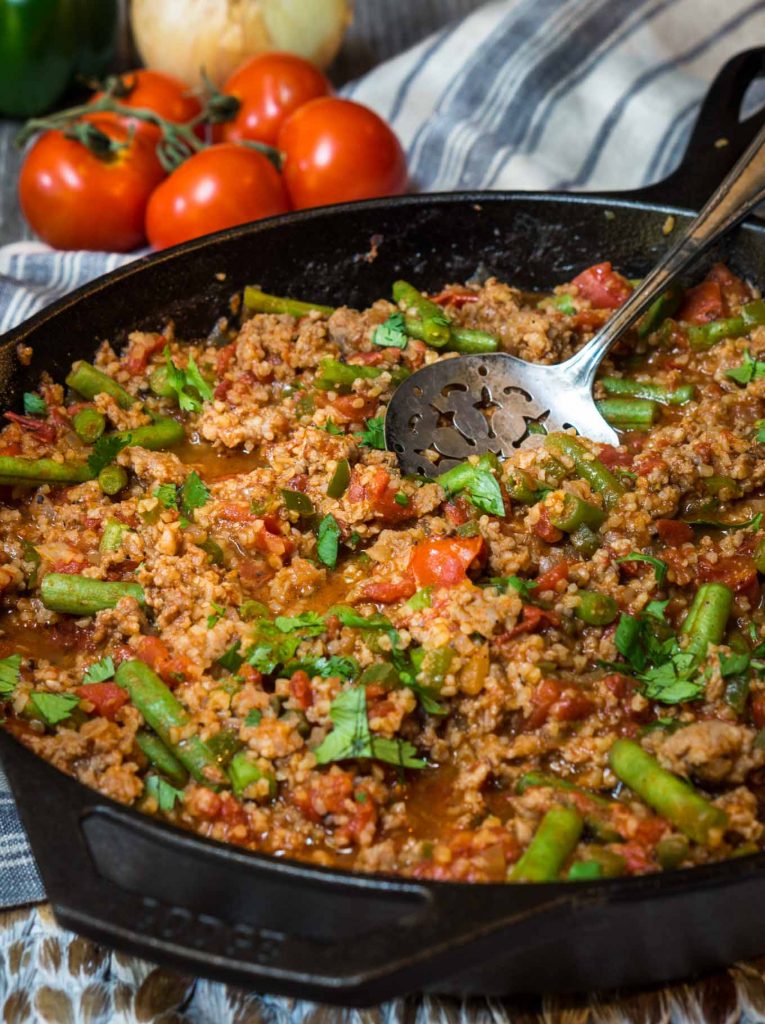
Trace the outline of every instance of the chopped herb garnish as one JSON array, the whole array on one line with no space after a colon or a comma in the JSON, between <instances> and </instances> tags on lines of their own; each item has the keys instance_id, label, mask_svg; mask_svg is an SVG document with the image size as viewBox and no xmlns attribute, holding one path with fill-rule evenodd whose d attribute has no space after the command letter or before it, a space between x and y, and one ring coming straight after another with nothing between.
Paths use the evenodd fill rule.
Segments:
<instances>
[{"instance_id":1,"label":"chopped herb garnish","mask_svg":"<svg viewBox=\"0 0 765 1024\"><path fill-rule=\"evenodd\" d=\"M180 494L181 504L184 513L189 519L193 518L193 511L204 506L210 498L210 491L196 472L192 471L186 478L181 488Z\"/></svg>"},{"instance_id":2,"label":"chopped herb garnish","mask_svg":"<svg viewBox=\"0 0 765 1024\"><path fill-rule=\"evenodd\" d=\"M657 586L661 587L665 581L668 568L667 563L662 560L651 555L638 552L632 552L629 555L615 559L617 563L632 562L641 562L649 564L653 567Z\"/></svg>"},{"instance_id":3,"label":"chopped herb garnish","mask_svg":"<svg viewBox=\"0 0 765 1024\"><path fill-rule=\"evenodd\" d=\"M122 449L130 445L132 440L132 435L121 436L117 434L103 435L97 439L87 460L88 467L93 476L97 476L105 467L114 461Z\"/></svg>"},{"instance_id":4,"label":"chopped herb garnish","mask_svg":"<svg viewBox=\"0 0 765 1024\"><path fill-rule=\"evenodd\" d=\"M668 704L679 703L697 699L704 694L705 684L703 677L697 674L698 660L693 653L684 651L657 615L651 613L641 618L622 613L614 638L616 646L628 663L634 675L643 685L643 693L649 699ZM654 602L660 605L662 615L667 602Z\"/></svg>"},{"instance_id":5,"label":"chopped herb garnish","mask_svg":"<svg viewBox=\"0 0 765 1024\"><path fill-rule=\"evenodd\" d=\"M243 620L248 621L255 619L267 618L269 615L269 609L264 603L259 601L250 599L242 603L239 609L240 616Z\"/></svg>"},{"instance_id":6,"label":"chopped herb garnish","mask_svg":"<svg viewBox=\"0 0 765 1024\"><path fill-rule=\"evenodd\" d=\"M706 518L687 519L683 521L693 526L712 529L727 530L734 530L747 529L758 530L762 524L763 514L761 511L748 520L741 522L728 522L721 520Z\"/></svg>"},{"instance_id":7,"label":"chopped herb garnish","mask_svg":"<svg viewBox=\"0 0 765 1024\"><path fill-rule=\"evenodd\" d=\"M380 417L376 417L365 420L365 430L354 435L360 439L360 446L378 450L385 450L384 423L384 418Z\"/></svg>"},{"instance_id":8,"label":"chopped herb garnish","mask_svg":"<svg viewBox=\"0 0 765 1024\"><path fill-rule=\"evenodd\" d=\"M739 366L726 371L726 376L743 385L765 376L765 361L761 361L757 359L753 359L748 349L744 353L743 361Z\"/></svg>"},{"instance_id":9,"label":"chopped herb garnish","mask_svg":"<svg viewBox=\"0 0 765 1024\"><path fill-rule=\"evenodd\" d=\"M389 631L393 630L392 624L386 616L376 613L369 617L365 617L349 606L339 605L330 608L327 614L337 616L344 627Z\"/></svg>"},{"instance_id":10,"label":"chopped herb garnish","mask_svg":"<svg viewBox=\"0 0 765 1024\"><path fill-rule=\"evenodd\" d=\"M220 620L225 613L226 608L214 602L211 602L212 613L207 617L207 628L212 629Z\"/></svg>"},{"instance_id":11,"label":"chopped herb garnish","mask_svg":"<svg viewBox=\"0 0 765 1024\"><path fill-rule=\"evenodd\" d=\"M335 567L337 560L340 535L340 529L333 515L329 514L320 523L317 535L317 554L320 561L331 569Z\"/></svg>"},{"instance_id":12,"label":"chopped herb garnish","mask_svg":"<svg viewBox=\"0 0 765 1024\"><path fill-rule=\"evenodd\" d=\"M505 512L504 503L498 481L487 463L486 456L476 464L468 462L462 463L449 469L437 479L450 497L462 493L479 509L491 515L503 516Z\"/></svg>"},{"instance_id":13,"label":"chopped herb garnish","mask_svg":"<svg viewBox=\"0 0 765 1024\"><path fill-rule=\"evenodd\" d=\"M334 728L314 751L318 764L354 758L372 758L404 768L426 768L426 762L416 756L416 748L407 741L373 736L370 731L367 717L366 694L363 685L340 692L330 705L330 715Z\"/></svg>"},{"instance_id":14,"label":"chopped herb garnish","mask_svg":"<svg viewBox=\"0 0 765 1024\"><path fill-rule=\"evenodd\" d=\"M373 343L382 347L392 347L402 349L406 348L408 341L406 333L404 315L400 312L393 312L386 321L375 328L372 338Z\"/></svg>"},{"instance_id":15,"label":"chopped herb garnish","mask_svg":"<svg viewBox=\"0 0 765 1024\"><path fill-rule=\"evenodd\" d=\"M112 657L107 655L100 660L90 665L83 676L83 683L94 683L104 681L113 677L115 673L115 665Z\"/></svg>"},{"instance_id":16,"label":"chopped herb garnish","mask_svg":"<svg viewBox=\"0 0 765 1024\"><path fill-rule=\"evenodd\" d=\"M313 515L315 511L313 503L309 497L301 491L286 489L282 489L281 492L285 507L289 510L297 513L302 516Z\"/></svg>"},{"instance_id":17,"label":"chopped herb garnish","mask_svg":"<svg viewBox=\"0 0 765 1024\"><path fill-rule=\"evenodd\" d=\"M395 492L394 499L395 503L403 507L407 507L410 503L410 499L406 493L401 491Z\"/></svg>"},{"instance_id":18,"label":"chopped herb garnish","mask_svg":"<svg viewBox=\"0 0 765 1024\"><path fill-rule=\"evenodd\" d=\"M20 654L14 654L0 660L0 695L5 696L12 694L19 682L22 658Z\"/></svg>"},{"instance_id":19,"label":"chopped herb garnish","mask_svg":"<svg viewBox=\"0 0 765 1024\"><path fill-rule=\"evenodd\" d=\"M333 422L332 418L329 418L324 424L318 425L318 429L322 430L330 435L341 436L345 434L344 430Z\"/></svg>"},{"instance_id":20,"label":"chopped herb garnish","mask_svg":"<svg viewBox=\"0 0 765 1024\"><path fill-rule=\"evenodd\" d=\"M159 809L164 812L168 812L172 811L175 805L176 801L182 802L183 796L183 791L174 787L164 779L157 775L151 775L146 779L145 786L146 793L154 798L157 802Z\"/></svg>"},{"instance_id":21,"label":"chopped herb garnish","mask_svg":"<svg viewBox=\"0 0 765 1024\"><path fill-rule=\"evenodd\" d=\"M30 702L34 709L47 725L54 725L70 717L71 713L79 703L79 698L73 694L57 694L39 691L33 691L30 695Z\"/></svg>"},{"instance_id":22,"label":"chopped herb garnish","mask_svg":"<svg viewBox=\"0 0 765 1024\"><path fill-rule=\"evenodd\" d=\"M175 484L160 484L152 493L158 500L163 507L167 509L178 509L177 494L177 488Z\"/></svg>"},{"instance_id":23,"label":"chopped herb garnish","mask_svg":"<svg viewBox=\"0 0 765 1024\"><path fill-rule=\"evenodd\" d=\"M24 413L29 416L42 417L48 415L48 406L44 399L39 395L35 393L25 392L23 395L23 401Z\"/></svg>"},{"instance_id":24,"label":"chopped herb garnish","mask_svg":"<svg viewBox=\"0 0 765 1024\"><path fill-rule=\"evenodd\" d=\"M260 725L263 717L262 711L258 709L252 709L247 715L244 721L245 727L256 727Z\"/></svg>"},{"instance_id":25,"label":"chopped herb garnish","mask_svg":"<svg viewBox=\"0 0 765 1024\"><path fill-rule=\"evenodd\" d=\"M427 586L415 592L415 593L405 604L414 611L418 611L431 607L433 586Z\"/></svg>"},{"instance_id":26,"label":"chopped herb garnish","mask_svg":"<svg viewBox=\"0 0 765 1024\"><path fill-rule=\"evenodd\" d=\"M274 621L275 628L282 633L290 633L296 631L301 631L307 636L317 636L325 631L325 625L323 617L318 612L308 611L293 617L277 616Z\"/></svg>"},{"instance_id":27,"label":"chopped herb garnish","mask_svg":"<svg viewBox=\"0 0 765 1024\"><path fill-rule=\"evenodd\" d=\"M175 393L181 411L197 412L201 410L203 401L212 399L213 391L208 382L203 378L193 357L189 357L187 366L185 370L178 368L172 360L169 347L165 346L163 352L166 362L166 379L169 388ZM196 395L189 393L195 391Z\"/></svg>"},{"instance_id":28,"label":"chopped herb garnish","mask_svg":"<svg viewBox=\"0 0 765 1024\"><path fill-rule=\"evenodd\" d=\"M233 674L236 673L244 662L244 657L240 654L241 640L236 640L221 656L217 661L220 666Z\"/></svg>"},{"instance_id":29,"label":"chopped herb garnish","mask_svg":"<svg viewBox=\"0 0 765 1024\"><path fill-rule=\"evenodd\" d=\"M357 660L350 656L335 656L327 657L323 656L315 659L308 659L289 663L286 667L286 671L292 672L303 669L309 677L318 676L323 678L338 677L345 680L349 680L359 677L360 667Z\"/></svg>"},{"instance_id":30,"label":"chopped herb garnish","mask_svg":"<svg viewBox=\"0 0 765 1024\"><path fill-rule=\"evenodd\" d=\"M514 589L524 601L530 601L532 597L532 592L538 585L536 581L524 579L515 575L505 577L492 577L480 585L492 587L506 592L508 587Z\"/></svg>"}]
</instances>

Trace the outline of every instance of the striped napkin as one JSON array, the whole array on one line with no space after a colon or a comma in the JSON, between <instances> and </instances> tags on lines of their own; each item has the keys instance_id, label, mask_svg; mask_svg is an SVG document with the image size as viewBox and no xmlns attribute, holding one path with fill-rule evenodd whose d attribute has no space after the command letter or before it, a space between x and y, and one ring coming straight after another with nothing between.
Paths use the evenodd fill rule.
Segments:
<instances>
[{"instance_id":1,"label":"striped napkin","mask_svg":"<svg viewBox=\"0 0 765 1024\"><path fill-rule=\"evenodd\" d=\"M666 176L678 164L702 97L714 75L731 56L765 39L765 0L496 0L452 22L342 89L343 94L373 107L392 124L407 151L413 188L424 191L463 189L543 189L599 190L635 188ZM113 254L55 253L37 242L20 242L0 248L0 332L8 329L71 289L133 258ZM0 775L0 906L16 905L42 898L43 892L11 801ZM394 24L402 45L421 34L423 19L473 7L468 0L375 0L364 9L377 10L378 27ZM746 99L747 113L765 102L765 89L760 82Z\"/></svg>"}]
</instances>

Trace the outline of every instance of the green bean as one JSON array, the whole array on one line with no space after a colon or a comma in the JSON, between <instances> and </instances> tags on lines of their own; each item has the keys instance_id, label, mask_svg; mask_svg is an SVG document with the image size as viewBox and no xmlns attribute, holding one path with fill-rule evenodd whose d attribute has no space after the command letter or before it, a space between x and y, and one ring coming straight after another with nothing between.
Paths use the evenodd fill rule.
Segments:
<instances>
[{"instance_id":1,"label":"green bean","mask_svg":"<svg viewBox=\"0 0 765 1024\"><path fill-rule=\"evenodd\" d=\"M244 292L244 303L246 310L250 313L262 313L285 314L298 318L305 316L314 310L327 318L335 311L333 307L294 299L270 295L253 286L246 286Z\"/></svg>"},{"instance_id":2,"label":"green bean","mask_svg":"<svg viewBox=\"0 0 765 1024\"><path fill-rule=\"evenodd\" d=\"M737 338L748 334L754 327L765 324L765 300L759 299L742 306L738 316L718 320L688 328L688 336L690 347L695 351L704 351L726 338Z\"/></svg>"},{"instance_id":3,"label":"green bean","mask_svg":"<svg viewBox=\"0 0 765 1024\"><path fill-rule=\"evenodd\" d=\"M188 780L188 772L183 765L157 735L147 730L141 729L136 734L136 744L152 765L176 787L181 788L185 786Z\"/></svg>"},{"instance_id":4,"label":"green bean","mask_svg":"<svg viewBox=\"0 0 765 1024\"><path fill-rule=\"evenodd\" d=\"M690 384L681 386L673 390L657 384L625 378L603 377L599 381L608 395L625 396L649 400L665 405L682 405L692 400L695 395L695 386Z\"/></svg>"},{"instance_id":5,"label":"green bean","mask_svg":"<svg viewBox=\"0 0 765 1024\"><path fill-rule=\"evenodd\" d=\"M173 742L173 731L187 728L190 719L185 709L158 675L144 662L137 660L128 660L121 663L115 675L115 682L128 691L132 703L142 715L147 724L160 738L196 781L213 788L224 782L225 777L214 756L205 742L196 734L178 742Z\"/></svg>"},{"instance_id":6,"label":"green bean","mask_svg":"<svg viewBox=\"0 0 765 1024\"><path fill-rule=\"evenodd\" d=\"M71 372L65 379L66 385L88 400L94 399L98 394L105 393L113 397L121 409L129 409L137 402L136 398L128 393L124 388L111 377L84 361L78 361L73 364Z\"/></svg>"},{"instance_id":7,"label":"green bean","mask_svg":"<svg viewBox=\"0 0 765 1024\"><path fill-rule=\"evenodd\" d=\"M568 434L555 433L545 436L544 446L554 455L562 455L570 458L579 477L585 479L595 491L601 494L607 509L613 509L625 492L623 485L600 460L596 458L579 438Z\"/></svg>"},{"instance_id":8,"label":"green bean","mask_svg":"<svg viewBox=\"0 0 765 1024\"><path fill-rule=\"evenodd\" d=\"M563 507L562 512L550 515L550 522L556 527L566 533L574 533L581 525L586 525L594 530L600 527L606 518L606 514L601 508L570 493L566 492L563 499Z\"/></svg>"},{"instance_id":9,"label":"green bean","mask_svg":"<svg viewBox=\"0 0 765 1024\"><path fill-rule=\"evenodd\" d=\"M129 527L125 524L115 519L109 519L105 522L99 546L99 551L113 551L118 549L121 545L124 534L129 531Z\"/></svg>"},{"instance_id":10,"label":"green bean","mask_svg":"<svg viewBox=\"0 0 765 1024\"><path fill-rule=\"evenodd\" d=\"M567 873L566 877L568 881L587 881L596 880L603 877L603 870L601 865L595 860L580 860L572 863Z\"/></svg>"},{"instance_id":11,"label":"green bean","mask_svg":"<svg viewBox=\"0 0 765 1024\"><path fill-rule=\"evenodd\" d=\"M103 434L106 424L105 416L97 410L90 408L85 408L78 411L73 418L73 423L74 429L78 437L84 442L88 444L92 444Z\"/></svg>"},{"instance_id":12,"label":"green bean","mask_svg":"<svg viewBox=\"0 0 765 1024\"><path fill-rule=\"evenodd\" d=\"M510 497L517 502L525 504L535 504L539 499L539 495L532 479L526 472L520 469L511 469L504 478L504 483Z\"/></svg>"},{"instance_id":13,"label":"green bean","mask_svg":"<svg viewBox=\"0 0 765 1024\"><path fill-rule=\"evenodd\" d=\"M690 784L667 771L637 743L631 740L621 739L615 742L609 751L609 764L617 778L639 796L654 810L669 821L685 835L694 841L706 846L718 845L728 824L727 814L721 809L716 807L698 792Z\"/></svg>"},{"instance_id":14,"label":"green bean","mask_svg":"<svg viewBox=\"0 0 765 1024\"><path fill-rule=\"evenodd\" d=\"M681 629L681 633L689 638L685 650L693 654L697 660L705 658L709 644L719 644L723 639L732 607L733 595L731 589L724 584L716 582L701 583Z\"/></svg>"},{"instance_id":15,"label":"green bean","mask_svg":"<svg viewBox=\"0 0 765 1024\"><path fill-rule=\"evenodd\" d=\"M623 429L644 429L654 423L659 413L659 405L654 401L637 398L607 398L596 402L597 408L610 425Z\"/></svg>"},{"instance_id":16,"label":"green bean","mask_svg":"<svg viewBox=\"0 0 765 1024\"><path fill-rule=\"evenodd\" d=\"M242 749L243 745L239 739L237 733L230 729L224 728L207 740L207 745L214 755L217 761L220 765L225 767L238 752Z\"/></svg>"},{"instance_id":17,"label":"green bean","mask_svg":"<svg viewBox=\"0 0 765 1024\"><path fill-rule=\"evenodd\" d=\"M742 493L740 485L735 479L727 476L714 475L702 479L702 484L704 489L707 493L724 500L730 500L740 497Z\"/></svg>"},{"instance_id":18,"label":"green bean","mask_svg":"<svg viewBox=\"0 0 765 1024\"><path fill-rule=\"evenodd\" d=\"M128 481L128 475L126 470L122 467L116 464L110 464L102 469L99 473L97 480L102 491L109 496L115 495L127 485Z\"/></svg>"},{"instance_id":19,"label":"green bean","mask_svg":"<svg viewBox=\"0 0 765 1024\"><path fill-rule=\"evenodd\" d=\"M578 590L579 603L575 609L575 616L587 625L602 626L610 624L617 616L619 612L615 599L609 595L587 590Z\"/></svg>"},{"instance_id":20,"label":"green bean","mask_svg":"<svg viewBox=\"0 0 765 1024\"><path fill-rule=\"evenodd\" d=\"M183 440L185 436L183 426L171 417L157 417L153 423L127 430L115 432L105 436L127 440L130 446L141 447L151 450L162 450L169 448Z\"/></svg>"},{"instance_id":21,"label":"green bean","mask_svg":"<svg viewBox=\"0 0 765 1024\"><path fill-rule=\"evenodd\" d=\"M761 539L758 543L754 553L754 561L757 571L761 574L765 575L765 539Z\"/></svg>"},{"instance_id":22,"label":"green bean","mask_svg":"<svg viewBox=\"0 0 765 1024\"><path fill-rule=\"evenodd\" d=\"M451 647L445 646L427 650L418 669L418 681L430 689L440 692L447 676L455 653Z\"/></svg>"},{"instance_id":23,"label":"green bean","mask_svg":"<svg viewBox=\"0 0 765 1024\"><path fill-rule=\"evenodd\" d=\"M589 559L598 550L601 545L600 538L589 526L583 524L570 534L569 539L571 543L579 554Z\"/></svg>"},{"instance_id":24,"label":"green bean","mask_svg":"<svg viewBox=\"0 0 765 1024\"><path fill-rule=\"evenodd\" d=\"M268 780L268 796L273 797L276 791L276 784L274 776L261 770L249 757L245 751L234 755L229 767L228 773L236 798L246 797L246 789L262 779Z\"/></svg>"},{"instance_id":25,"label":"green bean","mask_svg":"<svg viewBox=\"0 0 765 1024\"><path fill-rule=\"evenodd\" d=\"M678 285L673 285L655 300L638 322L637 331L639 337L644 338L657 329L666 318L672 316L682 303L683 291Z\"/></svg>"},{"instance_id":26,"label":"green bean","mask_svg":"<svg viewBox=\"0 0 765 1024\"><path fill-rule=\"evenodd\" d=\"M73 574L48 573L44 576L40 588L40 596L43 604L48 610L80 616L94 615L99 611L115 607L119 600L127 596L134 597L141 607L145 607L145 595L142 587L136 583L103 581Z\"/></svg>"},{"instance_id":27,"label":"green bean","mask_svg":"<svg viewBox=\"0 0 765 1024\"><path fill-rule=\"evenodd\" d=\"M378 367L342 363L337 360L328 358L320 360L319 375L315 381L315 386L322 390L350 390L357 379L371 379L379 376L385 371Z\"/></svg>"},{"instance_id":28,"label":"green bean","mask_svg":"<svg viewBox=\"0 0 765 1024\"><path fill-rule=\"evenodd\" d=\"M423 341L435 348L443 348L451 341L451 322L439 305L426 298L421 292L412 285L400 280L393 283L393 296L395 303L404 304L407 310L414 309L422 323ZM407 325L407 333L411 333Z\"/></svg>"},{"instance_id":29,"label":"green bean","mask_svg":"<svg viewBox=\"0 0 765 1024\"><path fill-rule=\"evenodd\" d=\"M537 882L553 881L558 878L565 863L576 847L583 828L583 820L580 814L572 808L554 805L545 815L525 852L509 872L508 881Z\"/></svg>"},{"instance_id":30,"label":"green bean","mask_svg":"<svg viewBox=\"0 0 765 1024\"><path fill-rule=\"evenodd\" d=\"M459 327L455 325L450 325L450 338L444 345L436 345L428 341L428 334L425 321L411 317L405 317L405 331L409 336L425 342L434 347L443 347L451 351L456 351L466 354L490 352L496 351L499 347L499 342L496 337L486 332L479 330Z\"/></svg>"},{"instance_id":31,"label":"green bean","mask_svg":"<svg viewBox=\"0 0 765 1024\"><path fill-rule=\"evenodd\" d=\"M587 863L597 863L601 870L601 877L608 877L606 878L618 877L626 873L627 866L625 858L609 849L594 844L587 847ZM610 841L619 841L623 837L619 837L619 839Z\"/></svg>"},{"instance_id":32,"label":"green bean","mask_svg":"<svg viewBox=\"0 0 765 1024\"><path fill-rule=\"evenodd\" d=\"M172 398L177 395L175 390L170 384L168 378L168 371L166 366L160 366L151 372L149 380L149 386L152 392L159 397L166 398Z\"/></svg>"},{"instance_id":33,"label":"green bean","mask_svg":"<svg viewBox=\"0 0 765 1024\"><path fill-rule=\"evenodd\" d=\"M85 463L58 462L50 458L28 459L16 456L0 456L0 482L39 484L48 483L81 483L93 478L93 474Z\"/></svg>"},{"instance_id":34,"label":"green bean","mask_svg":"<svg viewBox=\"0 0 765 1024\"><path fill-rule=\"evenodd\" d=\"M315 514L315 508L310 498L304 492L282 488L281 492L285 507L290 511L296 512L302 516L309 516Z\"/></svg>"},{"instance_id":35,"label":"green bean","mask_svg":"<svg viewBox=\"0 0 765 1024\"><path fill-rule=\"evenodd\" d=\"M351 474L350 465L348 459L343 459L338 461L332 476L327 486L326 496L336 499L340 499L345 492L350 482Z\"/></svg>"}]
</instances>

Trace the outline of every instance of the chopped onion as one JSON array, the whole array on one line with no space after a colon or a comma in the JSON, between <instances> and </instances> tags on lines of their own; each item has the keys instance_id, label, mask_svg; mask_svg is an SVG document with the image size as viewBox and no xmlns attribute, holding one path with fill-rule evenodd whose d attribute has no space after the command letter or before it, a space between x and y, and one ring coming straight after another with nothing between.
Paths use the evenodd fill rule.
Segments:
<instances>
[{"instance_id":1,"label":"chopped onion","mask_svg":"<svg viewBox=\"0 0 765 1024\"><path fill-rule=\"evenodd\" d=\"M351 0L133 0L131 18L133 34L141 58L148 67L176 76L190 85L200 84L202 69L218 87L247 58L262 52L275 50L291 52L308 59L322 68L327 66L336 54L351 18Z\"/></svg>"}]
</instances>

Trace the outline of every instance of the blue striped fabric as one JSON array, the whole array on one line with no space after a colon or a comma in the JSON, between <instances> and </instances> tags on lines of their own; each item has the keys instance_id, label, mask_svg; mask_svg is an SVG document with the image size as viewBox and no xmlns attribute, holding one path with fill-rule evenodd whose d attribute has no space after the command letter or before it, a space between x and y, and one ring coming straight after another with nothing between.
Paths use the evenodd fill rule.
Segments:
<instances>
[{"instance_id":1,"label":"blue striped fabric","mask_svg":"<svg viewBox=\"0 0 765 1024\"><path fill-rule=\"evenodd\" d=\"M729 57L765 39L765 0L517 0L499 0L483 5L345 87L343 93L374 108L391 122L407 151L413 186L421 190L494 188L595 190L635 188L666 176L678 162L701 99L711 79ZM54 253L38 243L22 242L0 249L0 331L6 330L73 288L133 257L110 254ZM19 904L41 897L41 887L18 822L0 776L0 906ZM414 0L403 0L399 17L410 7L412 20L420 27L422 11ZM441 0L447 14L470 7L469 0ZM747 100L751 108L765 101L765 88L758 88ZM438 7L438 0L428 0L428 9ZM396 32L406 38L397 19Z\"/></svg>"}]
</instances>

